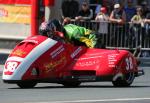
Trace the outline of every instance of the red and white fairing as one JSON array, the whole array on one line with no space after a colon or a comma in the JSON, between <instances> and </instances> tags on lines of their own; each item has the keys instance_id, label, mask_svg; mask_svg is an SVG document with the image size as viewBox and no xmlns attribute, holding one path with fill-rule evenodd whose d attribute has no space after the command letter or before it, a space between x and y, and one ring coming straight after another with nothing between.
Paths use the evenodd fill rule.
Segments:
<instances>
[{"instance_id":1,"label":"red and white fairing","mask_svg":"<svg viewBox=\"0 0 150 103\"><path fill-rule=\"evenodd\" d=\"M51 39L46 38L41 36L40 38L34 37L30 37L27 39L18 44L14 50L12 52L6 61L4 68L3 75L3 79L7 80L11 79L9 80L20 80L24 79L22 78L24 74L28 71L29 68L30 70L31 65L34 64L35 61L39 59L38 58L46 52L46 51L57 43L58 42Z\"/></svg>"},{"instance_id":2,"label":"red and white fairing","mask_svg":"<svg viewBox=\"0 0 150 103\"><path fill-rule=\"evenodd\" d=\"M65 81L78 81L82 82L95 81L116 81L118 78L123 77L124 74L133 73L137 75L139 70L138 69L137 62L135 58L130 52L123 50L116 50L96 49L92 49L84 47L78 46L74 46L70 44L67 44L59 42L43 36L34 36L26 39L17 45L9 56L4 66L3 77L1 78L5 81L3 82L12 83L16 83L22 81L27 81L46 82L44 81L52 82L61 83Z\"/></svg>"}]
</instances>

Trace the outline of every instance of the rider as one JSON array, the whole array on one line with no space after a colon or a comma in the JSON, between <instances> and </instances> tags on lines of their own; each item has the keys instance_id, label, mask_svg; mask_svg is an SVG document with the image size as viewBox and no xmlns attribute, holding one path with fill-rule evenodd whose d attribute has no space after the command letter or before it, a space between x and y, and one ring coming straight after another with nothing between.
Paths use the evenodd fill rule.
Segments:
<instances>
[{"instance_id":1,"label":"rider","mask_svg":"<svg viewBox=\"0 0 150 103\"><path fill-rule=\"evenodd\" d=\"M90 48L92 48L96 46L97 40L96 35L90 30L83 27L72 24L67 24L63 26L61 24L58 20L53 20L49 22L43 22L40 27L40 31L41 35L45 34L43 35L50 37L50 38L52 37L48 35L50 35L54 36L54 35L51 34L56 34L58 37L58 34L55 32L58 31L60 32L58 33L62 32L64 35L61 34L62 36L59 35L61 38L64 37L65 37L65 41L66 39L67 41L76 45L82 46L86 46Z\"/></svg>"},{"instance_id":2,"label":"rider","mask_svg":"<svg viewBox=\"0 0 150 103\"><path fill-rule=\"evenodd\" d=\"M44 36L46 36L55 40L58 41L64 42L64 36L62 32L58 32L61 31L61 26L59 21L57 20L51 20L53 21L46 22L46 21L42 23L41 24L39 28L39 33Z\"/></svg>"}]
</instances>

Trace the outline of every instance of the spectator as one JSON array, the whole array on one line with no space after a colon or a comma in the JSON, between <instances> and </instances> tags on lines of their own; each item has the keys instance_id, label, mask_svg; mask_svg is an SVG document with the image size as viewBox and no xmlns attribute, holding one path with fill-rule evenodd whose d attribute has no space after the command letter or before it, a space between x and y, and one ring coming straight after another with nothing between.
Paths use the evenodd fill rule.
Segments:
<instances>
[{"instance_id":1,"label":"spectator","mask_svg":"<svg viewBox=\"0 0 150 103\"><path fill-rule=\"evenodd\" d=\"M150 21L150 8L148 8L147 14L145 20L146 23L150 23L149 19Z\"/></svg>"},{"instance_id":2,"label":"spectator","mask_svg":"<svg viewBox=\"0 0 150 103\"><path fill-rule=\"evenodd\" d=\"M101 0L103 1L102 6L106 7L107 8L107 12L109 16L113 8L113 0Z\"/></svg>"},{"instance_id":3,"label":"spectator","mask_svg":"<svg viewBox=\"0 0 150 103\"><path fill-rule=\"evenodd\" d=\"M123 4L124 0L113 0L114 4L120 3L118 4Z\"/></svg>"},{"instance_id":4,"label":"spectator","mask_svg":"<svg viewBox=\"0 0 150 103\"><path fill-rule=\"evenodd\" d=\"M121 41L123 41L125 37L124 36L126 35L123 35L124 31L124 25L122 24L124 24L126 20L126 16L125 11L121 8L120 4L115 4L114 6L114 10L111 12L109 20L111 20L109 21L113 23L111 25L110 29L111 27L111 32L114 32L112 36L111 35L112 44L111 42L112 45L118 47L116 46L120 46L124 43Z\"/></svg>"},{"instance_id":5,"label":"spectator","mask_svg":"<svg viewBox=\"0 0 150 103\"><path fill-rule=\"evenodd\" d=\"M89 8L89 6L88 2L84 1L82 4L82 7L78 14L75 18L77 20L91 20L93 17L93 13L92 9Z\"/></svg>"},{"instance_id":6,"label":"spectator","mask_svg":"<svg viewBox=\"0 0 150 103\"><path fill-rule=\"evenodd\" d=\"M144 21L146 23L150 23L150 10L149 10Z\"/></svg>"},{"instance_id":7,"label":"spectator","mask_svg":"<svg viewBox=\"0 0 150 103\"><path fill-rule=\"evenodd\" d=\"M97 4L95 8L94 18L95 17L96 17L99 12L101 8L101 5L99 4Z\"/></svg>"},{"instance_id":8,"label":"spectator","mask_svg":"<svg viewBox=\"0 0 150 103\"><path fill-rule=\"evenodd\" d=\"M127 22L130 22L132 17L136 14L136 9L133 5L133 1L132 0L128 0L127 2L127 6L125 7L126 19Z\"/></svg>"},{"instance_id":9,"label":"spectator","mask_svg":"<svg viewBox=\"0 0 150 103\"><path fill-rule=\"evenodd\" d=\"M90 7L93 11L94 13L94 17L93 17L94 19L99 12L101 7L101 5L103 1L101 0L89 0L89 3L93 5L90 5Z\"/></svg>"},{"instance_id":10,"label":"spectator","mask_svg":"<svg viewBox=\"0 0 150 103\"><path fill-rule=\"evenodd\" d=\"M142 14L142 8L140 7L138 7L136 11L137 11L136 15L133 16L131 20L132 24L131 26L132 40L134 43L133 42L134 47L137 46L141 45L140 42L140 34L142 29L140 28L145 26L144 25Z\"/></svg>"},{"instance_id":11,"label":"spectator","mask_svg":"<svg viewBox=\"0 0 150 103\"><path fill-rule=\"evenodd\" d=\"M146 43L145 45L150 45L150 9L147 14L145 19L144 20L144 30L145 32L144 31L145 36L144 39Z\"/></svg>"},{"instance_id":12,"label":"spectator","mask_svg":"<svg viewBox=\"0 0 150 103\"><path fill-rule=\"evenodd\" d=\"M98 37L98 40L101 40L97 42L99 42L99 45L100 43L103 49L106 45L106 34L108 34L108 22L109 18L107 14L107 11L105 7L101 7L100 11L97 15L95 19L99 24L98 35L97 33Z\"/></svg>"},{"instance_id":13,"label":"spectator","mask_svg":"<svg viewBox=\"0 0 150 103\"><path fill-rule=\"evenodd\" d=\"M150 45L150 9L147 4L147 2L143 2L143 4L142 2L143 6L144 12L143 10L144 14L142 15L146 18L143 20L144 24L144 32L142 32L143 36L143 38L142 42L144 42L142 46L146 47L144 46L149 47ZM143 57L150 57L150 52L148 51L144 51L142 54Z\"/></svg>"},{"instance_id":14,"label":"spectator","mask_svg":"<svg viewBox=\"0 0 150 103\"><path fill-rule=\"evenodd\" d=\"M141 24L141 26L144 26L143 22L142 13L142 8L138 7L136 11L136 15L135 15L131 18L131 22L135 24Z\"/></svg>"},{"instance_id":15,"label":"spectator","mask_svg":"<svg viewBox=\"0 0 150 103\"><path fill-rule=\"evenodd\" d=\"M148 7L149 7L148 3L144 0L141 4L141 7L143 11L142 12L143 17L147 17L146 16L148 12Z\"/></svg>"},{"instance_id":16,"label":"spectator","mask_svg":"<svg viewBox=\"0 0 150 103\"><path fill-rule=\"evenodd\" d=\"M69 0L64 0L62 3L62 7L61 5L62 11L62 19L68 18L73 19L75 18L79 10L79 3L78 2L74 0L68 1Z\"/></svg>"},{"instance_id":17,"label":"spectator","mask_svg":"<svg viewBox=\"0 0 150 103\"><path fill-rule=\"evenodd\" d=\"M126 19L126 15L124 9L123 11L120 5L121 4L116 4L114 6L114 10L111 12L110 17L111 18L109 18L111 22L115 23L119 23L120 24L125 23Z\"/></svg>"},{"instance_id":18,"label":"spectator","mask_svg":"<svg viewBox=\"0 0 150 103\"><path fill-rule=\"evenodd\" d=\"M131 18L136 14L136 9L134 5L133 4L133 0L127 0L127 6L126 4L124 9L126 14L126 22L127 22L129 23L126 23L126 31L127 29L126 33L127 32L126 36L126 40L129 41L130 41L130 42L127 42L125 45L131 45L131 43L129 43L132 42L131 40L132 36L132 35L130 31L130 26L129 21L130 23L131 22Z\"/></svg>"},{"instance_id":19,"label":"spectator","mask_svg":"<svg viewBox=\"0 0 150 103\"><path fill-rule=\"evenodd\" d=\"M46 19L45 17L46 21L50 21L48 20L54 17L57 17L58 15L56 12L59 10L57 9L56 11L56 8L54 6L56 2L55 0L44 0L40 0L41 3L43 1L45 6L45 15ZM41 10L42 10L42 9L41 8Z\"/></svg>"},{"instance_id":20,"label":"spectator","mask_svg":"<svg viewBox=\"0 0 150 103\"><path fill-rule=\"evenodd\" d=\"M102 0L89 0L90 2L90 4L102 4Z\"/></svg>"}]
</instances>

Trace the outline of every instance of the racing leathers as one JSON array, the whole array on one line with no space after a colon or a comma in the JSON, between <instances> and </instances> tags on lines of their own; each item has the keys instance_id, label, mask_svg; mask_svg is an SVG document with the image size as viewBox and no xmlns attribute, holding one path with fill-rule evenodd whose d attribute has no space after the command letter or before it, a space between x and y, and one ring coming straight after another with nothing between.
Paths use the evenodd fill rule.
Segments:
<instances>
[{"instance_id":1,"label":"racing leathers","mask_svg":"<svg viewBox=\"0 0 150 103\"><path fill-rule=\"evenodd\" d=\"M73 41L75 45L78 44L83 44L88 47L90 48L94 48L95 47L97 43L97 39L95 34L90 30L83 27L72 24L68 24L63 27L64 28L64 32L63 30L64 34L65 38L66 37L68 41L72 42Z\"/></svg>"}]
</instances>

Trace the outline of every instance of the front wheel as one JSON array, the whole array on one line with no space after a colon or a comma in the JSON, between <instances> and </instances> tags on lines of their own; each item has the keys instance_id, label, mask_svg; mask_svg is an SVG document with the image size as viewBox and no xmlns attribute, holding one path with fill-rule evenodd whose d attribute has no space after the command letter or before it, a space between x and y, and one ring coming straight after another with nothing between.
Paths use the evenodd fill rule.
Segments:
<instances>
[{"instance_id":1,"label":"front wheel","mask_svg":"<svg viewBox=\"0 0 150 103\"><path fill-rule=\"evenodd\" d=\"M135 77L134 72L129 72L131 73L124 74L122 78L118 78L116 81L112 81L113 85L117 87L129 87L133 82Z\"/></svg>"},{"instance_id":2,"label":"front wheel","mask_svg":"<svg viewBox=\"0 0 150 103\"><path fill-rule=\"evenodd\" d=\"M35 82L21 82L16 84L21 88L34 88L32 87L36 86L37 83Z\"/></svg>"}]
</instances>

